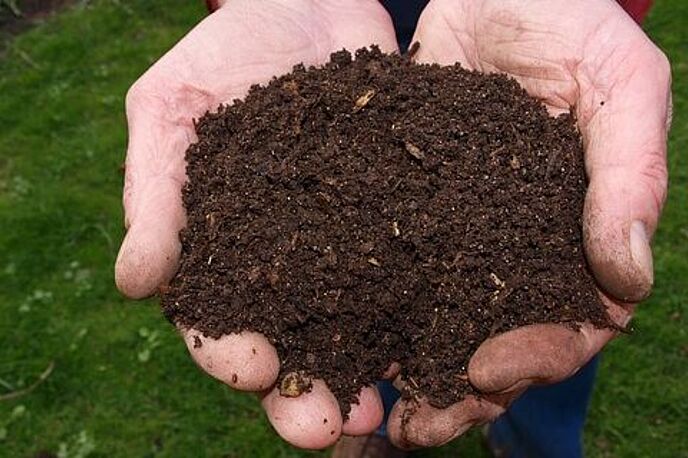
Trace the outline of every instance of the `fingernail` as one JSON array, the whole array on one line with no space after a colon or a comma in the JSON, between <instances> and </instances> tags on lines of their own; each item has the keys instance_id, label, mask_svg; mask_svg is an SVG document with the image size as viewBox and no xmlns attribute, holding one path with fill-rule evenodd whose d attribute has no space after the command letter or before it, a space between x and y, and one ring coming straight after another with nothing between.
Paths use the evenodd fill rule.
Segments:
<instances>
[{"instance_id":1,"label":"fingernail","mask_svg":"<svg viewBox=\"0 0 688 458\"><path fill-rule=\"evenodd\" d=\"M643 286L651 287L653 280L653 257L645 224L641 221L635 219L630 226L630 245L631 255L633 260L643 277L642 280Z\"/></svg>"}]
</instances>

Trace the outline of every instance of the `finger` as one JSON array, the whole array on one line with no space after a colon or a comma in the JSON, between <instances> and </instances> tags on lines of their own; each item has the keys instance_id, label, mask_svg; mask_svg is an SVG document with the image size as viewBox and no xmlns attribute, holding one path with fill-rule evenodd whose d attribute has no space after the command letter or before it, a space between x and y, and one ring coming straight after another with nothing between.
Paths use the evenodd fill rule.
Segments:
<instances>
[{"instance_id":1,"label":"finger","mask_svg":"<svg viewBox=\"0 0 688 458\"><path fill-rule=\"evenodd\" d=\"M601 286L615 297L626 302L636 302L648 296L653 283L653 266L650 240L655 230L666 196L668 178L666 160L666 142L669 99L669 73L661 62L649 63L647 74L637 82L628 83L629 92L618 90L608 96L608 100L587 125L584 130L587 144L586 161L590 182L586 198L584 214L584 234L587 258ZM655 70L658 64L662 70Z\"/></svg>"},{"instance_id":2,"label":"finger","mask_svg":"<svg viewBox=\"0 0 688 458\"><path fill-rule=\"evenodd\" d=\"M119 252L115 267L116 284L122 293L132 298L141 298L151 295L159 285L166 283L174 275L181 250L178 233L185 226L185 216L181 200L181 187L185 179L184 151L194 136L191 118L184 124L171 127L162 120L166 114L164 107L160 106L160 101L147 86L137 83L130 91L127 97L127 113L129 133L129 142L125 167L124 207L125 213L125 225L128 230Z\"/></svg>"},{"instance_id":3,"label":"finger","mask_svg":"<svg viewBox=\"0 0 688 458\"><path fill-rule=\"evenodd\" d=\"M505 409L504 405L489 400L485 398L477 398L469 395L465 400L443 409L434 408L424 400L401 400L396 403L391 411L387 426L388 435L392 443L400 448L433 447L442 445L461 435L473 426L490 421L503 413Z\"/></svg>"},{"instance_id":4,"label":"finger","mask_svg":"<svg viewBox=\"0 0 688 458\"><path fill-rule=\"evenodd\" d=\"M522 327L488 340L481 345L470 361L468 371L470 381L478 390L489 393L510 391L524 387L536 382L551 383L565 379L581 366L588 352L588 343L583 334L557 324L544 324Z\"/></svg>"},{"instance_id":5,"label":"finger","mask_svg":"<svg viewBox=\"0 0 688 458\"><path fill-rule=\"evenodd\" d=\"M345 48L352 52L363 47L368 47L373 44L378 45L383 52L391 53L399 50L392 20L390 16L379 1L373 0L356 0L348 2L342 2L337 0L321 1L317 2L318 7L323 9L328 18L332 18L331 25L331 31L333 43L332 50Z\"/></svg>"},{"instance_id":6,"label":"finger","mask_svg":"<svg viewBox=\"0 0 688 458\"><path fill-rule=\"evenodd\" d=\"M358 395L358 404L352 404L348 419L344 423L342 427L342 433L346 435L353 436L367 435L373 433L381 424L383 417L383 404L379 392L376 387L364 387Z\"/></svg>"},{"instance_id":7,"label":"finger","mask_svg":"<svg viewBox=\"0 0 688 458\"><path fill-rule=\"evenodd\" d=\"M653 281L653 266L650 242L666 197L667 183L666 146L670 107L670 66L668 60L629 18L625 36L634 37L624 47L628 52L611 53L598 49L596 56L592 50L586 71L595 90L581 96L580 123L586 146L586 165L590 181L585 203L584 232L587 256L597 279L603 288L615 297L626 302L637 302L649 294Z\"/></svg>"},{"instance_id":8,"label":"finger","mask_svg":"<svg viewBox=\"0 0 688 458\"><path fill-rule=\"evenodd\" d=\"M419 18L411 43L419 42L420 46L412 58L416 61L422 63L436 63L442 65L451 65L457 62L467 68L475 68L475 63L469 47L462 46L460 40L455 39L456 31L452 25L467 23L467 17L469 13L467 10L468 2L431 1L423 10Z\"/></svg>"},{"instance_id":9,"label":"finger","mask_svg":"<svg viewBox=\"0 0 688 458\"><path fill-rule=\"evenodd\" d=\"M218 339L207 338L195 330L183 331L182 333L188 349L195 362L206 372L213 377L236 389L246 391L262 391L274 385L279 372L279 361L275 349L262 334L251 332L245 332L223 336Z\"/></svg>"},{"instance_id":10,"label":"finger","mask_svg":"<svg viewBox=\"0 0 688 458\"><path fill-rule=\"evenodd\" d=\"M308 449L321 449L334 444L342 433L342 419L337 401L322 380L315 380L311 391L294 398L287 397L280 395L279 388L274 388L262 399L262 403L271 424L281 437L296 447Z\"/></svg>"},{"instance_id":11,"label":"finger","mask_svg":"<svg viewBox=\"0 0 688 458\"><path fill-rule=\"evenodd\" d=\"M521 390L534 383L550 384L566 379L572 375L602 349L607 342L617 333L610 329L599 329L589 324L583 324L579 331L557 324L538 324L519 328L486 340L478 349L469 362L468 373L471 384L481 392L490 393L506 393ZM621 326L625 326L630 318L631 309L622 307L606 298L602 298L612 319Z\"/></svg>"},{"instance_id":12,"label":"finger","mask_svg":"<svg viewBox=\"0 0 688 458\"><path fill-rule=\"evenodd\" d=\"M377 1L367 0L356 0L345 3L335 1L321 0L315 4L333 21L331 25L335 43L344 45L348 49L352 51L359 48L373 44L378 44L384 51L391 52L398 49L391 18ZM207 9L212 12L228 4L227 0L206 0ZM297 5L297 9L312 17L318 12L309 9L309 4Z\"/></svg>"},{"instance_id":13,"label":"finger","mask_svg":"<svg viewBox=\"0 0 688 458\"><path fill-rule=\"evenodd\" d=\"M158 186L148 194L138 208L141 216L134 219L135 224L131 224L124 239L117 258L115 268L115 278L117 286L122 293L131 298L137 299L149 296L154 293L158 286L165 283L174 275L181 250L178 234L184 224L185 218L180 199L180 185L170 180L161 179L149 182L150 186Z\"/></svg>"}]
</instances>

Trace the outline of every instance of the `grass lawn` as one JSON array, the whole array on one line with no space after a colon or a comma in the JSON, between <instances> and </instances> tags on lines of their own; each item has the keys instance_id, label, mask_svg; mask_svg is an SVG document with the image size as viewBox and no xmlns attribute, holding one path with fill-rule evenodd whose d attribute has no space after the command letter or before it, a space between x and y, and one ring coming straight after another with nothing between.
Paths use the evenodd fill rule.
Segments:
<instances>
[{"instance_id":1,"label":"grass lawn","mask_svg":"<svg viewBox=\"0 0 688 458\"><path fill-rule=\"evenodd\" d=\"M205 14L200 1L96 0L79 3L5 43L0 51L0 395L30 387L44 371L55 365L43 383L18 399L0 400L0 457L32 457L45 450L64 458L95 457L281 457L326 456L322 453L297 451L275 437L254 397L233 392L203 375L187 356L184 346L159 312L154 301L132 304L119 296L113 285L113 263L122 233L120 196L122 179L120 168L127 143L122 100L128 86L164 51ZM674 125L670 141L671 188L665 214L655 241L656 288L652 297L640 307L634 322L636 333L613 342L605 353L587 427L586 448L590 457L688 457L688 193L688 71L688 1L662 0L658 3L645 28L672 59L674 75ZM475 432L442 449L418 453L419 457L486 456Z\"/></svg>"}]
</instances>

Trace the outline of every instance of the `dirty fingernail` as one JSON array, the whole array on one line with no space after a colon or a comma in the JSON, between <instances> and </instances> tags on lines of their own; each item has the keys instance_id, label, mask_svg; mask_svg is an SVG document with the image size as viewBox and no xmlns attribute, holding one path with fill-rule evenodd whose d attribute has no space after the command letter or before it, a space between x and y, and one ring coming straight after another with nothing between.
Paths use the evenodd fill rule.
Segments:
<instances>
[{"instance_id":1,"label":"dirty fingernail","mask_svg":"<svg viewBox=\"0 0 688 458\"><path fill-rule=\"evenodd\" d=\"M630 229L630 245L631 255L633 260L643 277L641 280L643 285L649 288L653 282L653 264L652 253L645 225L642 221L637 220L632 222Z\"/></svg>"}]
</instances>

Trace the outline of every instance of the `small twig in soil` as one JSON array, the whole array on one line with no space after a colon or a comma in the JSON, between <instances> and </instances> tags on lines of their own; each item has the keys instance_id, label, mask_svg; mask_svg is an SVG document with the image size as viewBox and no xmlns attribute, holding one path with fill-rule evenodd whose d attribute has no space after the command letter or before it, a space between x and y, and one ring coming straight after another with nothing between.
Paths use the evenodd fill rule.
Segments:
<instances>
[{"instance_id":1,"label":"small twig in soil","mask_svg":"<svg viewBox=\"0 0 688 458\"><path fill-rule=\"evenodd\" d=\"M454 267L456 266L456 265L463 256L464 254L462 251L458 251L453 259L451 263L447 264L447 263L443 261L442 263L447 270L449 270ZM467 233L467 229L466 232L464 233Z\"/></svg>"},{"instance_id":2,"label":"small twig in soil","mask_svg":"<svg viewBox=\"0 0 688 458\"><path fill-rule=\"evenodd\" d=\"M281 383L279 388L281 396L293 398L297 397L306 392L309 392L312 388L312 379L304 374L301 370L297 372L292 372L285 375Z\"/></svg>"},{"instance_id":3,"label":"small twig in soil","mask_svg":"<svg viewBox=\"0 0 688 458\"><path fill-rule=\"evenodd\" d=\"M490 277L495 284L497 286L500 288L505 288L503 287L507 284L502 280L494 273L490 273Z\"/></svg>"},{"instance_id":4,"label":"small twig in soil","mask_svg":"<svg viewBox=\"0 0 688 458\"><path fill-rule=\"evenodd\" d=\"M376 258L372 257L367 260L369 264L371 264L378 267L381 267L381 264Z\"/></svg>"},{"instance_id":5,"label":"small twig in soil","mask_svg":"<svg viewBox=\"0 0 688 458\"><path fill-rule=\"evenodd\" d=\"M555 149L551 156L548 158L547 165L546 173L545 175L546 179L549 179L553 171L557 166L558 150Z\"/></svg>"},{"instance_id":6,"label":"small twig in soil","mask_svg":"<svg viewBox=\"0 0 688 458\"><path fill-rule=\"evenodd\" d=\"M394 221L392 224L392 230L394 237L396 237L400 236L400 229L399 229L397 221Z\"/></svg>"},{"instance_id":7,"label":"small twig in soil","mask_svg":"<svg viewBox=\"0 0 688 458\"><path fill-rule=\"evenodd\" d=\"M421 161L425 158L425 154L416 146L409 142L405 142L405 148L408 153L413 157L418 160Z\"/></svg>"},{"instance_id":8,"label":"small twig in soil","mask_svg":"<svg viewBox=\"0 0 688 458\"><path fill-rule=\"evenodd\" d=\"M420 42L416 41L412 43L407 52L405 55L406 58L410 60L414 58L420 47Z\"/></svg>"},{"instance_id":9,"label":"small twig in soil","mask_svg":"<svg viewBox=\"0 0 688 458\"><path fill-rule=\"evenodd\" d=\"M394 193L402 183L403 182L403 178L400 178L393 186L390 191L390 193Z\"/></svg>"},{"instance_id":10,"label":"small twig in soil","mask_svg":"<svg viewBox=\"0 0 688 458\"><path fill-rule=\"evenodd\" d=\"M354 106L353 111L355 113L359 111L367 105L370 101L376 94L376 91L373 89L369 89L357 99Z\"/></svg>"},{"instance_id":11,"label":"small twig in soil","mask_svg":"<svg viewBox=\"0 0 688 458\"><path fill-rule=\"evenodd\" d=\"M497 156L503 151L506 149L506 146L504 145L500 147L491 152L490 155L491 163L495 164Z\"/></svg>"},{"instance_id":12,"label":"small twig in soil","mask_svg":"<svg viewBox=\"0 0 688 458\"><path fill-rule=\"evenodd\" d=\"M414 386L415 390L417 390L419 389L419 385L417 383L413 378L414 377L409 376L408 378L412 385Z\"/></svg>"}]
</instances>

